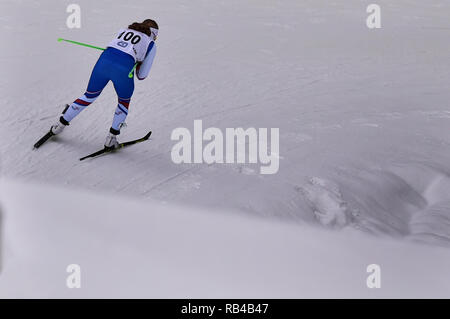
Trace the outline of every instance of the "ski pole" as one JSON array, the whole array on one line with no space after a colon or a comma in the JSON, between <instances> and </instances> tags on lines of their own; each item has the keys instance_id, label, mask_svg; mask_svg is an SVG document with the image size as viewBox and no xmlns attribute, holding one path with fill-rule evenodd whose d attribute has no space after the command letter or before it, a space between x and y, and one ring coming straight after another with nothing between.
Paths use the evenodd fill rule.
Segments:
<instances>
[{"instance_id":1,"label":"ski pole","mask_svg":"<svg viewBox=\"0 0 450 319\"><path fill-rule=\"evenodd\" d=\"M88 47L93 48L104 51L106 49L104 48L103 48L87 44L71 40L64 39L62 38L58 38L58 42L64 41L67 42L79 45Z\"/></svg>"},{"instance_id":2,"label":"ski pole","mask_svg":"<svg viewBox=\"0 0 450 319\"><path fill-rule=\"evenodd\" d=\"M64 41L70 43L79 45L83 46L100 50L104 51L106 49L104 48L103 48L80 42L75 41L61 38L58 38L57 41L59 42ZM133 77L133 73L137 66L137 63L135 63L131 71L129 72L128 77L131 78Z\"/></svg>"},{"instance_id":3,"label":"ski pole","mask_svg":"<svg viewBox=\"0 0 450 319\"><path fill-rule=\"evenodd\" d=\"M133 76L133 73L137 66L137 63L135 63L134 66L130 72L128 76L130 78L134 77Z\"/></svg>"}]
</instances>

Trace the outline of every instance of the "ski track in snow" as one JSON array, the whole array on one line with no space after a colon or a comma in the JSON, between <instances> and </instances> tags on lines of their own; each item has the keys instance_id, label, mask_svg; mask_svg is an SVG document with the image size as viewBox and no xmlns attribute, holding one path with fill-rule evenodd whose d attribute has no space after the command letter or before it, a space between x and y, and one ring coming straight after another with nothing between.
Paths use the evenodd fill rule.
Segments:
<instances>
[{"instance_id":1,"label":"ski track in snow","mask_svg":"<svg viewBox=\"0 0 450 319\"><path fill-rule=\"evenodd\" d=\"M446 28L450 5L445 3L436 11L437 1L381 1L387 25L372 34L363 24L365 11L360 1L326 2L289 0L282 3L242 1L215 2L194 1L188 5L181 1L153 1L150 12L161 24L158 52L150 78L142 82L137 82L122 140L139 137L150 128L154 131L151 140L116 154L80 163L77 158L96 150L101 145L112 120L116 99L110 83L95 103L82 113L58 139L51 140L38 151L32 151L32 144L46 132L61 110L64 103L69 103L82 94L98 54L95 50L55 42L59 36L104 46L117 29L142 16L149 4L145 1L131 1L125 5L106 6L104 1L79 1L85 16L81 30L65 29L65 4L57 5L50 1L21 2L9 0L0 3L2 26L9 48L1 51L0 64L9 76L0 81L4 98L0 132L3 138L0 148L2 174L11 177L85 189L129 194L197 206L229 208L249 214L304 224L321 225L335 230L356 229L366 233L450 246L450 110L448 106L449 62L450 45ZM205 127L280 127L280 172L272 176L260 176L256 165L174 165L170 159L170 132L177 127L192 128L194 119L202 119ZM24 50L23 37L32 50ZM20 14L28 23L13 19Z\"/></svg>"}]
</instances>

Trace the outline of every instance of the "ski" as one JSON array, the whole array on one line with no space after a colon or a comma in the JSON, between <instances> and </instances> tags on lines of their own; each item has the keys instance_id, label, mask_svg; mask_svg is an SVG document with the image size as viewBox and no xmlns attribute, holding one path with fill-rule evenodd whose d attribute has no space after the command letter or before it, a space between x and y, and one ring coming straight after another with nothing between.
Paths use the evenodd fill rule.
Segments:
<instances>
[{"instance_id":1,"label":"ski","mask_svg":"<svg viewBox=\"0 0 450 319\"><path fill-rule=\"evenodd\" d=\"M122 148L138 143L143 142L149 139L149 138L153 131L149 131L144 137L137 139L121 143L119 145L117 148L106 148L106 147L100 150L88 155L81 158L78 160L82 161L88 158L93 158L106 153L110 153Z\"/></svg>"},{"instance_id":2,"label":"ski","mask_svg":"<svg viewBox=\"0 0 450 319\"><path fill-rule=\"evenodd\" d=\"M51 130L48 132L42 137L34 144L34 149L36 149L43 145L48 139L54 135Z\"/></svg>"},{"instance_id":3,"label":"ski","mask_svg":"<svg viewBox=\"0 0 450 319\"><path fill-rule=\"evenodd\" d=\"M34 149L36 149L43 145L49 138L55 135L52 131L51 128L45 135L34 144ZM62 115L64 115L65 114L67 110L70 106L69 104L66 104L63 110ZM69 125L68 122L67 125Z\"/></svg>"}]
</instances>

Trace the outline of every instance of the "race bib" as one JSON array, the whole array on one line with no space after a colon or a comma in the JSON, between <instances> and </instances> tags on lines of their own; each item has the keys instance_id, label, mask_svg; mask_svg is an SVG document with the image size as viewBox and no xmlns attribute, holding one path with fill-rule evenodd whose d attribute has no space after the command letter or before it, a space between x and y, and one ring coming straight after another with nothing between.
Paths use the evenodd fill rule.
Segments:
<instances>
[{"instance_id":1,"label":"race bib","mask_svg":"<svg viewBox=\"0 0 450 319\"><path fill-rule=\"evenodd\" d=\"M143 61L145 57L148 46L151 41L151 38L145 34L135 30L129 29L121 29L119 32L117 37L109 43L108 47L112 47L119 50L124 52L130 55L137 61Z\"/></svg>"}]
</instances>

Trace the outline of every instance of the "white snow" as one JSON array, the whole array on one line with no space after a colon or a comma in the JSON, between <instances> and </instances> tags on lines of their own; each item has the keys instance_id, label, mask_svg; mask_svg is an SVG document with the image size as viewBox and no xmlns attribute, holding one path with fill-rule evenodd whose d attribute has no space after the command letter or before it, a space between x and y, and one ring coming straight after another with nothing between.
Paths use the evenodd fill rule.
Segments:
<instances>
[{"instance_id":1,"label":"white snow","mask_svg":"<svg viewBox=\"0 0 450 319\"><path fill-rule=\"evenodd\" d=\"M449 297L450 285L450 251L446 248L415 244L410 242L371 238L354 231L338 233L263 219L256 219L237 213L158 203L133 197L111 196L107 193L95 193L56 186L20 182L4 179L0 183L4 227L3 262L0 278L0 298L175 298L309 298L313 297L342 298L438 298ZM67 265L76 264L81 267L81 289L66 287ZM381 268L381 289L367 288L366 283L368 275L366 267L377 263Z\"/></svg>"},{"instance_id":2,"label":"white snow","mask_svg":"<svg viewBox=\"0 0 450 319\"><path fill-rule=\"evenodd\" d=\"M243 272L209 295L248 295L259 291L266 296L327 295L317 282L322 274L333 275L316 259L325 254L328 262L336 262L336 277L349 266L343 260L358 261L363 269L371 252L363 253L365 241L373 244L383 262L398 270L389 280L399 279L399 286L379 292L385 296L439 294L449 290L444 278L450 277L446 256L450 242L450 113L448 90L450 80L449 3L439 0L378 0L382 10L382 29L370 30L365 25L367 1L338 1L294 0L274 1L232 0L228 1L134 0L123 2L78 0L82 10L82 29L66 28L66 3L47 0L31 1L3 0L0 4L0 27L3 32L0 52L2 107L0 122L1 175L15 185L17 194L24 188L22 199L11 201L9 192L0 199L11 222L18 230L28 219L8 212L8 205L31 205L29 193L40 190L27 184L65 188L61 197L70 202L67 193L87 192L94 203L100 195L121 206L123 196L132 196L126 202L142 213L138 219L126 218L127 209L116 209L114 220L128 223L129 229L115 243L126 247L145 246L133 229L157 218L142 208L150 199L152 208L167 203L184 222L197 223L204 218L214 223L212 245L235 237L228 234L240 218L248 220L238 229L252 231L255 223L283 232L288 228L291 238L268 237L263 243L268 248L283 244L290 253L303 241L311 245L298 248L299 255L284 253L277 269L288 269L270 278L273 289L259 290L255 271L251 287L244 284L243 276L254 265L266 262L267 258L244 259L235 265L227 260L222 268L218 258L208 269L217 276L224 268L229 276ZM116 99L111 85L107 87L97 101L72 122L62 135L35 151L31 147L57 118L62 104L71 102L83 94L99 51L56 41L59 36L104 47L118 30L133 21L154 17L160 24L157 56L149 79L137 82L122 140L140 137L152 128L152 140L116 154L80 163L78 158L100 148L112 120ZM205 127L280 128L280 171L274 175L259 175L259 165L175 164L171 161L171 132L178 127L192 128L195 119L201 119ZM36 216L48 214L36 230L36 244L45 241L45 253L63 240L58 236L70 231L96 241L98 248L116 249L102 238L111 208L96 212L97 206L87 206L83 213L68 205L56 213L46 206L36 206ZM39 261L30 248L33 241L22 232L16 233L5 226L14 251L44 267L55 255ZM334 276L324 279L330 294L373 296L364 288L349 285L339 286ZM189 242L189 235L181 238L182 225L171 225L169 219L151 228L162 236L174 226L172 242ZM189 286L178 293L202 295L208 284L202 276L196 283L203 287L193 292ZM159 268L176 279L187 277L160 260ZM100 269L102 265L92 249L82 260ZM421 282L411 291L403 287L408 273ZM33 271L25 264L14 258L16 273ZM30 290L33 295L60 293L57 288L44 291ZM148 262L145 249L129 254ZM403 249L410 250L410 265L406 266ZM48 241L41 232L54 231L53 241ZM197 262L183 268L198 274ZM316 269L306 284L302 278L311 269ZM161 295L177 294L170 285ZM199 251L196 256L204 261L208 256ZM292 286L282 286L283 279L292 281ZM299 253L312 254L315 258L303 258ZM266 266L260 274L267 275L271 266ZM309 268L298 268L307 259ZM342 282L353 277L342 275ZM85 293L100 294L99 289ZM14 280L12 275L0 280ZM398 269L406 269L403 277Z\"/></svg>"}]
</instances>

